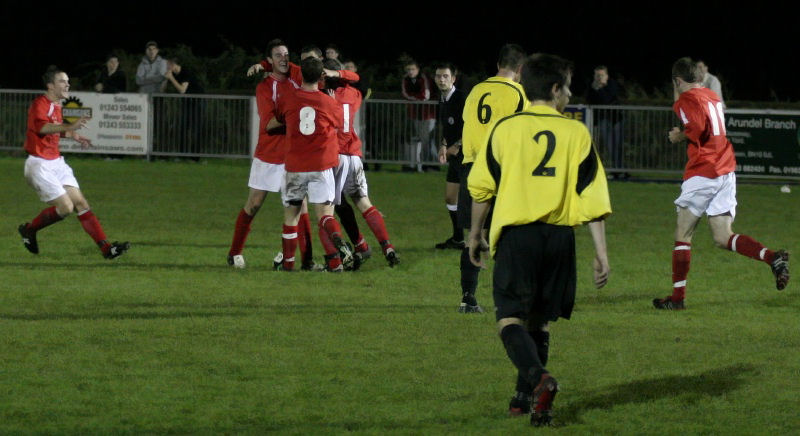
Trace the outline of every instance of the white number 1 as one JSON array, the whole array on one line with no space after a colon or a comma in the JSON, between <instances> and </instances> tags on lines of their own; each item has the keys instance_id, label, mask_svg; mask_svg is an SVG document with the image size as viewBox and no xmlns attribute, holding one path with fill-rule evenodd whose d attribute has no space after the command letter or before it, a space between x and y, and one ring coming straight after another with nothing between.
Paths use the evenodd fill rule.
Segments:
<instances>
[{"instance_id":1,"label":"white number 1","mask_svg":"<svg viewBox=\"0 0 800 436\"><path fill-rule=\"evenodd\" d=\"M713 135L717 136L726 134L724 113L723 112L723 107L721 102L717 102L715 106L712 102L708 102L708 106L709 114L711 121L713 131Z\"/></svg>"}]
</instances>

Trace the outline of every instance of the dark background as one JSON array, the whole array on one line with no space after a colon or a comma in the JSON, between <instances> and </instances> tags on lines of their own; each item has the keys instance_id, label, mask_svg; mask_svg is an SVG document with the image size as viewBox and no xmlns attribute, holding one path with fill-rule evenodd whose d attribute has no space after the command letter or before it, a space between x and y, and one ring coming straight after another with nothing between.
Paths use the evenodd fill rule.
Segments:
<instances>
[{"instance_id":1,"label":"dark background","mask_svg":"<svg viewBox=\"0 0 800 436\"><path fill-rule=\"evenodd\" d=\"M798 33L795 29L797 16L795 7L752 3L735 7L732 2L690 3L642 2L634 6L613 2L563 2L555 3L527 2L525 7L499 3L492 9L470 9L454 2L452 8L425 6L424 2L410 3L374 2L367 6L356 3L348 8L342 3L311 6L276 7L263 2L258 8L218 3L213 7L194 4L164 6L157 3L140 3L147 12L135 12L130 4L124 6L128 12L105 13L102 8L74 3L55 6L4 6L0 19L0 34L5 52L0 70L0 88L40 89L40 75L50 63L67 70L96 61L99 68L106 54L114 49L143 54L145 41L153 39L163 48L185 43L199 56L215 56L232 43L254 54L262 52L266 42L276 36L285 40L294 54L305 44L337 43L344 55L361 63L394 63L406 52L425 65L437 60L452 60L460 69L486 75L493 74L498 47L507 42L517 42L530 52L541 51L558 54L576 62L574 91L581 92L597 64L607 64L613 77L621 77L647 90L668 88L671 63L682 55L703 58L730 94L725 99L788 102L800 99L800 80L795 76Z\"/></svg>"}]
</instances>

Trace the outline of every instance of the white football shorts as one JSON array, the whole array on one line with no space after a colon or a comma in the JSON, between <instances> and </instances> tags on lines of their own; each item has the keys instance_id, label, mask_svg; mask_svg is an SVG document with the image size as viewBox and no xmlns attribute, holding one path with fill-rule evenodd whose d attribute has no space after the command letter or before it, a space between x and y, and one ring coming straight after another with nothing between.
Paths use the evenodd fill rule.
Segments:
<instances>
[{"instance_id":1,"label":"white football shorts","mask_svg":"<svg viewBox=\"0 0 800 436\"><path fill-rule=\"evenodd\" d=\"M39 196L40 200L44 202L49 202L65 194L64 186L71 186L79 189L79 184L74 176L72 168L67 165L63 156L53 160L49 160L34 156L28 156L25 163L24 171L24 175L29 185L34 188Z\"/></svg>"},{"instance_id":2,"label":"white football shorts","mask_svg":"<svg viewBox=\"0 0 800 436\"><path fill-rule=\"evenodd\" d=\"M681 195L674 202L676 206L687 208L694 216L701 217L704 213L710 216L720 215L729 212L731 217L735 217L737 203L736 198L736 174L732 172L713 179L698 176L694 176L684 181L681 187Z\"/></svg>"},{"instance_id":3,"label":"white football shorts","mask_svg":"<svg viewBox=\"0 0 800 436\"><path fill-rule=\"evenodd\" d=\"M337 205L341 204L342 195L361 197L368 197L368 189L362 161L358 156L339 154L339 165L335 171L336 191L336 196L334 202Z\"/></svg>"},{"instance_id":4,"label":"white football shorts","mask_svg":"<svg viewBox=\"0 0 800 436\"><path fill-rule=\"evenodd\" d=\"M308 195L309 203L316 204L324 204L334 202L336 188L333 167L323 171L307 172L286 172L284 188L282 194L282 198L284 206L289 206L289 201L302 201Z\"/></svg>"},{"instance_id":5,"label":"white football shorts","mask_svg":"<svg viewBox=\"0 0 800 436\"><path fill-rule=\"evenodd\" d=\"M248 186L251 188L271 192L280 192L284 181L285 168L284 164L273 164L262 161L254 157L252 161Z\"/></svg>"}]
</instances>

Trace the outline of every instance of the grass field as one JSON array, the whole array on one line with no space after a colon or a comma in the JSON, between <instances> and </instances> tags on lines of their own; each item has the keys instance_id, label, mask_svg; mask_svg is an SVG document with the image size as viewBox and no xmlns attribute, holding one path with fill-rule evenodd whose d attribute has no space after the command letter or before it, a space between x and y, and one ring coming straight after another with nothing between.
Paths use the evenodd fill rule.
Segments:
<instances>
[{"instance_id":1,"label":"grass field","mask_svg":"<svg viewBox=\"0 0 800 436\"><path fill-rule=\"evenodd\" d=\"M402 263L393 270L375 256L358 273L284 273L271 271L271 258L278 249L281 212L277 198L269 198L255 222L245 252L249 269L233 270L224 263L236 216L245 199L249 162L210 161L205 164L69 158L82 188L111 240L130 240L132 250L117 260L105 261L73 216L39 233L40 255L30 255L22 246L15 228L44 208L22 177L23 158L0 157L0 343L0 434L34 433L331 434L347 433L466 434L517 434L530 430L526 419L506 418L507 403L513 392L515 373L496 334L493 314L459 315L455 310L460 300L458 252L433 250L433 244L445 238L450 224L442 201L444 174L368 173L373 202L382 210ZM578 229L579 293L573 319L553 324L549 368L563 386L554 408L557 427L540 433L590 434L800 434L800 283L796 279L782 292L777 292L768 266L713 247L705 220L695 239L685 312L654 311L649 301L669 294L676 183L610 183L614 213L607 225L612 274L608 287L598 291L591 286L591 243L586 229ZM795 249L800 238L798 193L782 194L775 185L740 184L736 229L776 248ZM479 302L491 307L490 272L483 272L478 293Z\"/></svg>"}]
</instances>

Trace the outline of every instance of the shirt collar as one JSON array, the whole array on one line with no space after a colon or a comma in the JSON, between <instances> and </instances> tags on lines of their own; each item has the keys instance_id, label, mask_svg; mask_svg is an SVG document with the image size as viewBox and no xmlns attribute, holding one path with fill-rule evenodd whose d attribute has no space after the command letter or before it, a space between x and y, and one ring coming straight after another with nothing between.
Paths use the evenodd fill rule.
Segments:
<instances>
[{"instance_id":1,"label":"shirt collar","mask_svg":"<svg viewBox=\"0 0 800 436\"><path fill-rule=\"evenodd\" d=\"M456 89L455 85L454 87L453 85L450 90L445 94L442 95L442 101L449 101L449 100L454 93Z\"/></svg>"}]
</instances>

